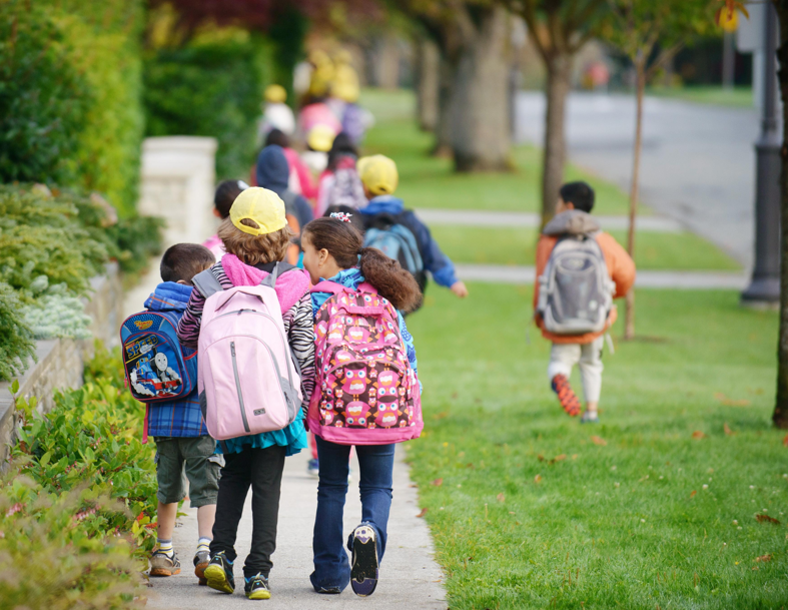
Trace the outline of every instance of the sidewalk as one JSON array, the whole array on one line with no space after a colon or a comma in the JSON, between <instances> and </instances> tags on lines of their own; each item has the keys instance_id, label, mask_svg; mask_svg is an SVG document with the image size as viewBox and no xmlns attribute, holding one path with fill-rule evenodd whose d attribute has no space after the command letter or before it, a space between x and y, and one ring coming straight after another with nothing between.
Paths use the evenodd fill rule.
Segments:
<instances>
[{"instance_id":1,"label":"sidewalk","mask_svg":"<svg viewBox=\"0 0 788 610\"><path fill-rule=\"evenodd\" d=\"M394 496L390 517L388 547L381 566L381 579L373 596L366 598L355 597L349 586L341 595L319 595L314 593L308 578L312 570L312 554L311 543L316 505L317 479L306 474L308 451L287 459L283 481L278 531L277 550L273 556L274 567L271 574L272 599L260 602L251 602L243 596L242 564L250 545L251 533L250 493L238 533L236 569L236 593L228 595L198 585L191 566L192 555L197 539L196 511L185 507L186 516L179 519L181 526L175 528L174 541L182 566L181 575L167 578L153 578L147 608L164 610L223 609L258 606L271 610L296 610L362 608L377 609L400 608L423 610L447 610L442 583L442 573L432 557L432 543L426 523L415 515L419 513L417 490L410 485L404 450L401 444L397 449L394 473ZM361 510L358 493L358 467L354 458L353 479L349 489L345 513L345 528L348 533L358 524Z\"/></svg>"}]
</instances>

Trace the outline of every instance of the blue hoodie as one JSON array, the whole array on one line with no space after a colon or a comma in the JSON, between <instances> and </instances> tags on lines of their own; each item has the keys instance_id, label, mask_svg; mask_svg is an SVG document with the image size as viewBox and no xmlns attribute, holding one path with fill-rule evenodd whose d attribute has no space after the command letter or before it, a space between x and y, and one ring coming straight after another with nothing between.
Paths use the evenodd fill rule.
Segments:
<instances>
[{"instance_id":1,"label":"blue hoodie","mask_svg":"<svg viewBox=\"0 0 788 610\"><path fill-rule=\"evenodd\" d=\"M185 398L173 402L151 403L147 411L148 434L155 437L196 437L208 435L201 411L196 389ZM192 287L172 282L161 282L144 303L146 310L171 314L176 327L185 310L193 289ZM184 347L184 355L190 355L194 351Z\"/></svg>"},{"instance_id":2,"label":"blue hoodie","mask_svg":"<svg viewBox=\"0 0 788 610\"><path fill-rule=\"evenodd\" d=\"M304 197L288 190L290 168L282 148L277 145L269 145L262 149L258 156L256 167L256 177L258 186L274 191L284 200L287 207L287 212L298 219L300 227L304 226L314 218L312 208Z\"/></svg>"},{"instance_id":3,"label":"blue hoodie","mask_svg":"<svg viewBox=\"0 0 788 610\"><path fill-rule=\"evenodd\" d=\"M361 214L371 218L380 214L387 214L400 217L401 223L409 229L414 235L418 244L425 270L429 271L437 284L446 287L450 287L458 281L453 264L449 258L445 255L432 237L428 228L417 217L413 211L405 210L403 201L391 195L381 195L370 200L367 206L359 210Z\"/></svg>"}]
</instances>

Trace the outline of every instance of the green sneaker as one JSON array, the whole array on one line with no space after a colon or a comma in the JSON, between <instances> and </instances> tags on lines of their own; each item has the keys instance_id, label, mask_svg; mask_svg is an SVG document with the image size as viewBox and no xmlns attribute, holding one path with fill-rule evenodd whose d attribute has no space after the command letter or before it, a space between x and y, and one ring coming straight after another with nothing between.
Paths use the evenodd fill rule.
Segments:
<instances>
[{"instance_id":1,"label":"green sneaker","mask_svg":"<svg viewBox=\"0 0 788 610\"><path fill-rule=\"evenodd\" d=\"M216 590L227 593L233 593L235 586L233 573L232 562L226 559L225 552L222 551L214 555L204 572L204 577L209 587Z\"/></svg>"},{"instance_id":2,"label":"green sneaker","mask_svg":"<svg viewBox=\"0 0 788 610\"><path fill-rule=\"evenodd\" d=\"M260 573L250 578L245 578L245 584L244 588L247 599L257 600L270 599L271 595L268 583L268 579Z\"/></svg>"}]
</instances>

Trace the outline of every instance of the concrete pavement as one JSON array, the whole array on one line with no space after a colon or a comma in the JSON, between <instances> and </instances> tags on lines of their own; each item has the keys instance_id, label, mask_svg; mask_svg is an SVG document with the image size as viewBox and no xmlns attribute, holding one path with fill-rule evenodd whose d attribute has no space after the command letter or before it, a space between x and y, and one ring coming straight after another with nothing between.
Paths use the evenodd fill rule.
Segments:
<instances>
[{"instance_id":1,"label":"concrete pavement","mask_svg":"<svg viewBox=\"0 0 788 610\"><path fill-rule=\"evenodd\" d=\"M399 444L394 472L394 494L389 525L389 537L386 554L381 565L381 577L376 591L371 597L361 598L354 595L349 587L340 595L319 595L314 593L308 578L312 570L312 555L311 542L316 506L317 479L306 474L308 451L287 459L283 481L278 531L277 549L272 558L275 564L270 577L272 599L253 603L243 596L242 564L251 541L251 511L249 494L240 526L237 545L236 593L228 595L198 585L190 564L197 539L196 510L185 508L188 515L179 519L181 525L175 529L174 544L182 565L182 574L173 577L152 579L148 608L166 610L188 610L201 609L220 610L258 605L269 610L311 610L317 608L341 610L348 608L438 610L447 610L442 584L443 574L432 557L433 549L428 527L422 519L416 517L419 511L417 491L410 483L403 447ZM349 489L345 513L345 529L348 533L359 523L361 510L358 494L358 466L354 459L353 469L354 477Z\"/></svg>"}]
</instances>

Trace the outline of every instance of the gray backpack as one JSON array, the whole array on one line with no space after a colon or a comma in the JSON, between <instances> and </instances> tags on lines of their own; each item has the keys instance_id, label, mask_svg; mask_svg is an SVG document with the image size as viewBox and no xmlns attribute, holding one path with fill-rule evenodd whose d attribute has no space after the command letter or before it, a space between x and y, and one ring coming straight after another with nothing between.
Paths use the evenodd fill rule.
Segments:
<instances>
[{"instance_id":1,"label":"gray backpack","mask_svg":"<svg viewBox=\"0 0 788 610\"><path fill-rule=\"evenodd\" d=\"M540 289L537 311L542 317L546 331L561 335L576 335L603 331L612 307L612 299L615 287L609 276L603 253L593 235L565 235L559 239L551 254L543 275L538 278Z\"/></svg>"}]
</instances>

